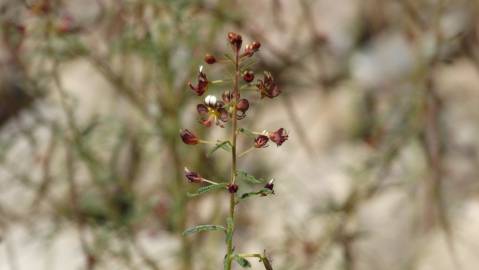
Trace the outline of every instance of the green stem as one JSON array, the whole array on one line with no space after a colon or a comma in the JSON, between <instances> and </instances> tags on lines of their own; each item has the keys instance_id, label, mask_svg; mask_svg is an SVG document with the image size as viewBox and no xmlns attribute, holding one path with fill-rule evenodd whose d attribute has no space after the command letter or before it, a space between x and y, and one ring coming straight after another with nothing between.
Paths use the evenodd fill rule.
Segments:
<instances>
[{"instance_id":1,"label":"green stem","mask_svg":"<svg viewBox=\"0 0 479 270\"><path fill-rule=\"evenodd\" d=\"M237 142L237 121L236 116L237 112L236 105L238 101L239 91L239 80L240 76L239 63L239 53L236 49L235 60L235 73L233 95L234 98L232 115L232 141L231 139L232 147L232 156L231 179L230 184L235 184L236 176L237 155L236 150ZM232 236L228 238L227 245L226 270L231 270L232 266L233 252L233 238L234 226L233 224ZM230 204L229 217L234 225L235 209L235 194L231 192L230 197Z\"/></svg>"}]
</instances>

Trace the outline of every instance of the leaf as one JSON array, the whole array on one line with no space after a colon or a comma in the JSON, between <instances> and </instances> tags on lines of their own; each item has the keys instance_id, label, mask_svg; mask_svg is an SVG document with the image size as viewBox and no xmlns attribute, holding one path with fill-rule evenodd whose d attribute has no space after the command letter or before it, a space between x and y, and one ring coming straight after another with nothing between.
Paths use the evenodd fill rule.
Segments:
<instances>
[{"instance_id":1,"label":"leaf","mask_svg":"<svg viewBox=\"0 0 479 270\"><path fill-rule=\"evenodd\" d=\"M248 136L253 137L255 137L258 136L251 131L247 129L243 128L239 128L239 132L243 133Z\"/></svg>"},{"instance_id":2,"label":"leaf","mask_svg":"<svg viewBox=\"0 0 479 270\"><path fill-rule=\"evenodd\" d=\"M220 189L222 189L226 188L227 184L225 183L221 183L217 184L213 184L199 188L196 192L192 193L189 193L188 191L187 196L190 197L195 197L205 193Z\"/></svg>"},{"instance_id":3,"label":"leaf","mask_svg":"<svg viewBox=\"0 0 479 270\"><path fill-rule=\"evenodd\" d=\"M219 149L221 148L222 149L228 152L230 152L232 148L232 145L230 141L224 141L216 144L214 148L207 153L207 157L211 156L211 155Z\"/></svg>"},{"instance_id":4,"label":"leaf","mask_svg":"<svg viewBox=\"0 0 479 270\"><path fill-rule=\"evenodd\" d=\"M248 260L243 257L240 256L240 255L236 255L235 254L234 259L238 264L244 268L251 268L251 264Z\"/></svg>"},{"instance_id":5,"label":"leaf","mask_svg":"<svg viewBox=\"0 0 479 270\"><path fill-rule=\"evenodd\" d=\"M190 228L184 231L183 234L185 236L195 233L205 231L224 231L225 233L226 229L222 226L218 225L197 225L197 226Z\"/></svg>"},{"instance_id":6,"label":"leaf","mask_svg":"<svg viewBox=\"0 0 479 270\"><path fill-rule=\"evenodd\" d=\"M272 194L273 194L272 190L265 188L264 188L260 190L255 192L250 192L242 194L240 197L241 200L249 198L249 197L258 195L261 196L266 196Z\"/></svg>"},{"instance_id":7,"label":"leaf","mask_svg":"<svg viewBox=\"0 0 479 270\"><path fill-rule=\"evenodd\" d=\"M243 171L239 171L238 170L237 175L241 181L242 180L248 182L252 184L258 184L265 183L266 181L265 179L259 178L259 179L248 173Z\"/></svg>"}]
</instances>

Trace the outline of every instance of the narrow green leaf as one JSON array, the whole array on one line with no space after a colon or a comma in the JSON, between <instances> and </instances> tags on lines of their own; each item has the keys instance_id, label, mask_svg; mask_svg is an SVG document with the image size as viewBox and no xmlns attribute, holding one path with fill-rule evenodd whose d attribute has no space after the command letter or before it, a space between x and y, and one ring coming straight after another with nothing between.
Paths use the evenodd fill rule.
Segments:
<instances>
[{"instance_id":1,"label":"narrow green leaf","mask_svg":"<svg viewBox=\"0 0 479 270\"><path fill-rule=\"evenodd\" d=\"M183 234L185 236L195 233L205 231L224 231L225 233L226 229L222 226L218 225L197 225L197 226L190 228L184 231Z\"/></svg>"},{"instance_id":2,"label":"narrow green leaf","mask_svg":"<svg viewBox=\"0 0 479 270\"><path fill-rule=\"evenodd\" d=\"M209 192L220 189L225 189L227 185L226 183L220 183L218 184L213 184L199 188L196 192L192 193L187 193L187 196L190 197L195 197L203 194Z\"/></svg>"},{"instance_id":3,"label":"narrow green leaf","mask_svg":"<svg viewBox=\"0 0 479 270\"><path fill-rule=\"evenodd\" d=\"M258 184L265 183L266 181L266 180L261 178L257 178L252 175L247 173L247 172L242 171L238 171L237 174L237 175L239 179L240 180L248 182L252 184Z\"/></svg>"},{"instance_id":4,"label":"narrow green leaf","mask_svg":"<svg viewBox=\"0 0 479 270\"><path fill-rule=\"evenodd\" d=\"M211 156L211 155L219 149L222 149L228 152L230 152L232 148L232 145L230 141L221 141L223 142L218 142L213 149L212 149L207 153L207 157Z\"/></svg>"},{"instance_id":5,"label":"narrow green leaf","mask_svg":"<svg viewBox=\"0 0 479 270\"><path fill-rule=\"evenodd\" d=\"M251 137L255 137L258 136L251 131L247 129L243 128L239 128L238 131L245 134L246 135Z\"/></svg>"},{"instance_id":6,"label":"narrow green leaf","mask_svg":"<svg viewBox=\"0 0 479 270\"><path fill-rule=\"evenodd\" d=\"M255 192L250 192L242 194L240 197L241 200L246 199L252 196L266 196L274 193L269 189L265 188L264 188L260 190Z\"/></svg>"},{"instance_id":7,"label":"narrow green leaf","mask_svg":"<svg viewBox=\"0 0 479 270\"><path fill-rule=\"evenodd\" d=\"M238 264L244 268L251 268L251 263L246 259L245 258L238 255L236 255L235 254L234 259Z\"/></svg>"}]
</instances>

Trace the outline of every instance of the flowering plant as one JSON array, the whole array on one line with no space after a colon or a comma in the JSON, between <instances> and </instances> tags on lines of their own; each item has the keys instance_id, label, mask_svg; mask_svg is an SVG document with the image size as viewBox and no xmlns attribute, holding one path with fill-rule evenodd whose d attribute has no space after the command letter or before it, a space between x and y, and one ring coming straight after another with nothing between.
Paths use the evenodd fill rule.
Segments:
<instances>
[{"instance_id":1,"label":"flowering plant","mask_svg":"<svg viewBox=\"0 0 479 270\"><path fill-rule=\"evenodd\" d=\"M265 196L274 194L274 185L273 180L267 181L255 177L245 172L237 170L237 159L256 149L267 147L269 140L280 147L288 138L288 134L283 128L273 131L254 132L244 128L240 128L238 121L244 119L251 105L248 99L242 97L242 90L251 89L256 90L262 100L265 97L272 98L277 97L281 92L272 75L265 71L263 78L254 83L255 73L248 68L254 63L251 59L261 46L259 42L254 42L247 44L242 52L242 36L231 31L227 38L233 52L232 56L226 54L225 59L217 60L215 56L207 54L204 59L207 64L212 65L216 63L226 63L233 66L234 72L232 80L220 80L210 81L205 72L203 66L200 67L196 85L189 83L189 87L196 95L201 96L207 94L203 102L197 105L197 111L199 115L201 124L207 127L218 126L222 128L229 123L231 128L231 138L216 142L212 152L223 149L231 152L231 173L229 182L218 182L204 178L197 172L185 168L185 176L189 183L204 185L189 196L198 196L211 191L222 190L230 193L229 213L225 226L219 225L199 225L186 230L184 236L201 231L221 231L225 233L227 249L224 261L224 270L232 270L232 264L234 260L243 267L252 267L247 258L258 258L267 270L272 269L271 263L264 253L236 253L233 243L235 227L235 216L236 206L246 198L257 196ZM190 145L204 144L212 143L201 139L188 129L182 129L179 134L184 143ZM208 93L208 87L212 84L232 82L231 89L224 91L221 96L221 100L213 94ZM241 153L237 151L237 141L239 133L253 137L250 147ZM262 188L256 191L239 194L238 181L245 181L255 185L262 184Z\"/></svg>"}]
</instances>

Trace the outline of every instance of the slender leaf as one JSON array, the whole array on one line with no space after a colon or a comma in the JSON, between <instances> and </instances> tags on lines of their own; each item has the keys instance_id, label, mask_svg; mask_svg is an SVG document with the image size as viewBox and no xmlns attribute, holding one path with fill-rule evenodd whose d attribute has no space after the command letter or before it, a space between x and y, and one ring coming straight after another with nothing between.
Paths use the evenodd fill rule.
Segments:
<instances>
[{"instance_id":1,"label":"slender leaf","mask_svg":"<svg viewBox=\"0 0 479 270\"><path fill-rule=\"evenodd\" d=\"M232 145L230 141L221 141L223 142L218 142L213 149L212 149L207 153L207 157L211 156L211 155L219 149L222 149L228 152L230 152L232 148Z\"/></svg>"},{"instance_id":2,"label":"slender leaf","mask_svg":"<svg viewBox=\"0 0 479 270\"><path fill-rule=\"evenodd\" d=\"M248 182L252 184L258 184L265 183L266 181L265 179L259 178L259 179L252 175L247 173L247 172L242 171L238 171L237 175L239 179L240 180Z\"/></svg>"},{"instance_id":3,"label":"slender leaf","mask_svg":"<svg viewBox=\"0 0 479 270\"><path fill-rule=\"evenodd\" d=\"M243 133L248 136L253 137L255 137L258 136L251 131L247 129L243 128L239 128L239 132Z\"/></svg>"},{"instance_id":4,"label":"slender leaf","mask_svg":"<svg viewBox=\"0 0 479 270\"><path fill-rule=\"evenodd\" d=\"M190 197L195 197L203 194L209 192L220 189L225 189L227 185L226 183L220 183L218 184L213 184L199 188L196 192L192 193L187 193L187 196Z\"/></svg>"},{"instance_id":5,"label":"slender leaf","mask_svg":"<svg viewBox=\"0 0 479 270\"><path fill-rule=\"evenodd\" d=\"M234 259L238 264L244 268L251 268L252 265L251 264L248 260L243 257L239 256L241 255L236 255L235 254Z\"/></svg>"},{"instance_id":6,"label":"slender leaf","mask_svg":"<svg viewBox=\"0 0 479 270\"><path fill-rule=\"evenodd\" d=\"M205 231L224 231L225 233L226 229L222 226L218 225L198 225L184 231L183 234L185 236L195 233Z\"/></svg>"},{"instance_id":7,"label":"slender leaf","mask_svg":"<svg viewBox=\"0 0 479 270\"><path fill-rule=\"evenodd\" d=\"M266 196L274 193L269 189L265 188L264 188L260 190L255 192L250 192L242 194L240 197L241 200L246 199L252 196Z\"/></svg>"}]
</instances>

